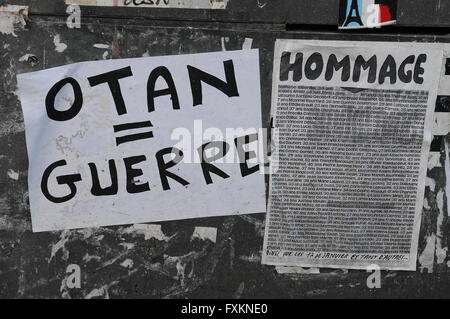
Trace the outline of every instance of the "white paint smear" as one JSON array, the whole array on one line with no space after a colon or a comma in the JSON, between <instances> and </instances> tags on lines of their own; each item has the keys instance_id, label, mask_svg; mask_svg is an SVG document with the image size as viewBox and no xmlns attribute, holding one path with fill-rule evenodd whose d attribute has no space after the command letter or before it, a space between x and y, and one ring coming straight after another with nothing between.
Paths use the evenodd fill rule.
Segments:
<instances>
[{"instance_id":1,"label":"white paint smear","mask_svg":"<svg viewBox=\"0 0 450 319\"><path fill-rule=\"evenodd\" d=\"M19 58L19 62L27 62L30 57L35 56L32 54L26 54L24 55Z\"/></svg>"},{"instance_id":2,"label":"white paint smear","mask_svg":"<svg viewBox=\"0 0 450 319\"><path fill-rule=\"evenodd\" d=\"M19 173L14 171L15 170L9 169L7 173L8 177L14 180L18 180L19 178Z\"/></svg>"},{"instance_id":3,"label":"white paint smear","mask_svg":"<svg viewBox=\"0 0 450 319\"><path fill-rule=\"evenodd\" d=\"M278 273L281 274L320 274L320 269L315 267L307 268L292 266L276 266L275 268Z\"/></svg>"},{"instance_id":4,"label":"white paint smear","mask_svg":"<svg viewBox=\"0 0 450 319\"><path fill-rule=\"evenodd\" d=\"M98 6L121 7L155 8L171 8L194 9L226 9L229 0L176 0L146 1L144 4L144 1L122 0L66 0L66 4L74 4L84 6Z\"/></svg>"},{"instance_id":5,"label":"white paint smear","mask_svg":"<svg viewBox=\"0 0 450 319\"><path fill-rule=\"evenodd\" d=\"M111 47L107 44L94 44L93 47L101 49L107 49Z\"/></svg>"},{"instance_id":6,"label":"white paint smear","mask_svg":"<svg viewBox=\"0 0 450 319\"><path fill-rule=\"evenodd\" d=\"M55 46L55 50L60 53L64 52L67 48L67 46L66 44L61 42L60 40L60 36L59 34L55 36L54 35L53 42Z\"/></svg>"},{"instance_id":7,"label":"white paint smear","mask_svg":"<svg viewBox=\"0 0 450 319\"><path fill-rule=\"evenodd\" d=\"M122 266L122 267L130 269L133 268L134 264L133 260L129 259L124 260L120 265Z\"/></svg>"}]
</instances>

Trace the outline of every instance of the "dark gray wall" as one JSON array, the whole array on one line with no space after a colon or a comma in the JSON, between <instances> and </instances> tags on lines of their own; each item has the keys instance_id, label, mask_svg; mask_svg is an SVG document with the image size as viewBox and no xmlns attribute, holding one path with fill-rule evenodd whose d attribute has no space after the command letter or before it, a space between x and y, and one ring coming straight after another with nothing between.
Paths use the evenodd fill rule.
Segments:
<instances>
[{"instance_id":1,"label":"dark gray wall","mask_svg":"<svg viewBox=\"0 0 450 319\"><path fill-rule=\"evenodd\" d=\"M435 139L433 151L440 153L440 160L427 172L434 186L425 188L429 207L423 212L417 272L382 272L382 289L368 289L366 285L367 272L322 269L320 274L279 275L272 266L262 266L260 262L265 214L201 219L160 223L163 233L171 239L146 238L137 232L129 232L129 226L124 226L32 234L28 199L27 176L27 156L22 112L16 93L16 74L82 61L102 59L106 50L108 58L140 57L146 53L152 56L240 49L246 37L253 39L252 48L259 48L261 65L262 110L264 125L268 124L269 116L273 46L276 38L286 38L450 42L443 27L449 24L450 4L436 0L399 1L399 24L410 27L394 27L357 33L337 32L337 0L299 1L231 0L225 11L103 8L82 8L82 29L67 29L64 1L37 0L13 2L30 4L30 20L25 30L16 29L17 37L0 34L0 206L0 297L23 298L27 297L80 298L92 294L110 298L141 297L157 298L236 297L246 298L351 297L450 297L450 291L447 250L449 229L445 196L443 202L436 199L445 188L443 137ZM70 264L80 264L82 273L82 289L65 289L66 267ZM218 231L217 242L190 238L196 226L216 227ZM56 52L53 40L56 35L68 46L64 52ZM19 61L25 54L34 54L38 60ZM133 260L133 268L127 268L120 265L127 259ZM96 43L109 44L109 49L94 48ZM7 173L12 171L19 173L18 180L11 178ZM439 28L413 28L425 25Z\"/></svg>"}]
</instances>

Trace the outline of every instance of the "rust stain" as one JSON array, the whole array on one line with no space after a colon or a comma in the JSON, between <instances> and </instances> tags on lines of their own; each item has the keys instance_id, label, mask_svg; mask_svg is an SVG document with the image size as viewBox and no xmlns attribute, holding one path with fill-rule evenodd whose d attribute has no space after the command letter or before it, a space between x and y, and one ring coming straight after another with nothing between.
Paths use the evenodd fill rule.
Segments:
<instances>
[{"instance_id":1,"label":"rust stain","mask_svg":"<svg viewBox=\"0 0 450 319\"><path fill-rule=\"evenodd\" d=\"M120 33L116 33L113 38L112 45L112 56L113 58L117 58L121 57L121 47L123 43L123 37Z\"/></svg>"}]
</instances>

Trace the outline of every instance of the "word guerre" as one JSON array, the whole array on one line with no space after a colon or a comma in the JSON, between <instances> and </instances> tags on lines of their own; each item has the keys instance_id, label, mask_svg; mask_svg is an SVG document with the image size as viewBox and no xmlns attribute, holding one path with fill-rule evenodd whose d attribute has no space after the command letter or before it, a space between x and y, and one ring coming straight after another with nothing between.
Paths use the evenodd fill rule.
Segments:
<instances>
[{"instance_id":1,"label":"word guerre","mask_svg":"<svg viewBox=\"0 0 450 319\"><path fill-rule=\"evenodd\" d=\"M63 175L58 173L68 165L66 159L61 159L50 164L43 172L41 182L41 190L46 199L54 203L62 203L73 199L77 192L77 184L87 178L91 183L90 191L93 196L108 196L117 194L120 184L120 180L117 167L119 160L115 159L108 160L110 182L106 186L101 184L97 165L93 162L86 163L89 168L90 176L83 176L79 173L69 172ZM225 179L231 176L212 163L223 157L233 148L239 159L239 165L242 178L255 173L259 171L259 164L249 164L249 160L256 157L255 151L245 151L245 145L258 140L258 134L246 134L234 138L233 142L221 141L217 140L208 142L200 146L195 150L201 159L197 168L202 172L206 185L213 183L212 175ZM45 102L47 116L52 120L60 122L69 121L78 115L83 106L83 92L80 85L74 77L66 77L53 85L46 95ZM206 84L222 92L229 98L239 98L239 90L237 85L233 60L225 60L223 64L225 80L219 78L195 67L187 64L187 70L192 98L192 108L203 104L203 91L202 84ZM176 86L171 73L166 66L158 66L150 71L146 85L148 114L152 114L158 106L155 102L156 98L164 96L170 96L172 111L180 110L181 106ZM173 146L168 146L156 152L153 159L157 163L162 191L171 190L171 183L178 183L184 186L191 184L175 166L183 160L183 151ZM130 66L86 78L91 88L102 85L108 86L114 102L116 112L119 116L127 113L126 102L121 90L120 80L134 75ZM145 155L123 157L120 161L124 168L122 179L127 192L131 194L150 191L150 185L148 181L142 181L143 170L135 165L145 165L146 161L151 160ZM112 133L123 132L134 129L143 128L149 131L121 136L115 139L117 148L123 144L145 139L152 139L154 132L147 129L155 127L151 121L142 121L113 125ZM73 102L66 110L61 110L61 106L56 105L56 97L66 85L70 86L73 92ZM49 180L55 178L59 185L63 185L70 190L66 195L55 196L49 189ZM156 81L164 81L166 88L157 88Z\"/></svg>"}]
</instances>

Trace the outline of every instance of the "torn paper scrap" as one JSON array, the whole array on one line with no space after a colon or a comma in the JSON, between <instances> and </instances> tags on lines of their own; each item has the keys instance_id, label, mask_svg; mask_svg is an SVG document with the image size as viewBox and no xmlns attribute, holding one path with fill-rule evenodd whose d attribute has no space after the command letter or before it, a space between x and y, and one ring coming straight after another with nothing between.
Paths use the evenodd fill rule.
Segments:
<instances>
[{"instance_id":1,"label":"torn paper scrap","mask_svg":"<svg viewBox=\"0 0 450 319\"><path fill-rule=\"evenodd\" d=\"M229 0L176 0L178 1L170 0L163 0L159 1L155 0L144 1L140 0L66 0L66 4L72 4L84 6L97 6L120 7L127 7L150 8L169 8L192 9L226 9Z\"/></svg>"},{"instance_id":2,"label":"torn paper scrap","mask_svg":"<svg viewBox=\"0 0 450 319\"><path fill-rule=\"evenodd\" d=\"M191 239L197 238L201 240L209 240L214 243L216 242L217 232L217 228L211 227L195 227L194 231L191 238L193 238Z\"/></svg>"}]
</instances>

